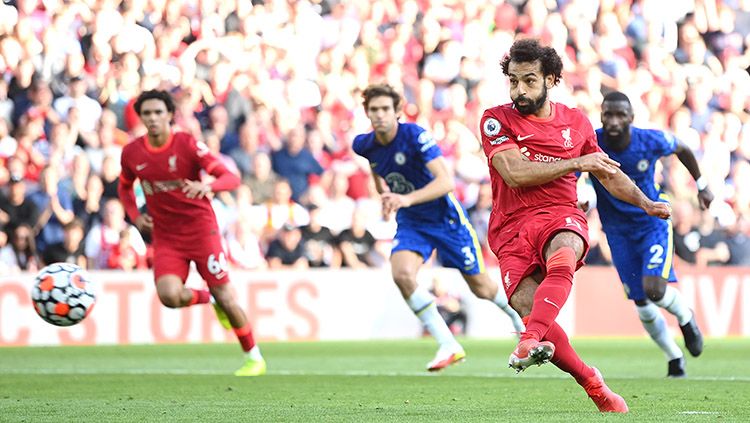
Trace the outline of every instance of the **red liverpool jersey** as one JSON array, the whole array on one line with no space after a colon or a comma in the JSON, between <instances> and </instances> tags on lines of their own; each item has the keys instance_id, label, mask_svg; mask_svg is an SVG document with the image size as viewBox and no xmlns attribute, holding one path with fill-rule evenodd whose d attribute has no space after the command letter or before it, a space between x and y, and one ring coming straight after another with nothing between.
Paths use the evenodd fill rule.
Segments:
<instances>
[{"instance_id":1,"label":"red liverpool jersey","mask_svg":"<svg viewBox=\"0 0 750 423\"><path fill-rule=\"evenodd\" d=\"M496 153L511 148L517 148L530 161L547 163L574 158L600 151L594 130L587 117L577 109L572 109L561 104L551 103L551 115L544 119L520 114L511 103L495 107L485 110L480 125L483 149L488 159L493 193L492 213L490 219L490 226L501 225L510 217L519 217L525 210L541 208L552 205L567 205L577 207L576 175L572 173L542 185L514 188L509 187L492 164L492 158Z\"/></svg>"},{"instance_id":2,"label":"red liverpool jersey","mask_svg":"<svg viewBox=\"0 0 750 423\"><path fill-rule=\"evenodd\" d=\"M223 165L219 159L209 151L205 144L197 141L189 134L182 132L174 132L163 146L154 147L149 144L145 136L137 138L124 147L121 158L121 182L130 185L136 178L140 180L146 199L147 211L154 221L153 237L156 242L163 240L180 241L196 240L204 236L218 233L218 227L215 215L208 198L190 199L181 191L185 180L200 180L200 173L202 169L210 172L213 168Z\"/></svg>"}]
</instances>

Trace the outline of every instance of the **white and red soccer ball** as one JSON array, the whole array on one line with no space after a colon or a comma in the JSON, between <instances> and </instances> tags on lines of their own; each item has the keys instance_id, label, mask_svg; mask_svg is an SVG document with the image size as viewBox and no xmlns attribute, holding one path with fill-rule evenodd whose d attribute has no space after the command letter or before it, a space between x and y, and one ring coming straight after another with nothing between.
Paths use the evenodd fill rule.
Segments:
<instances>
[{"instance_id":1,"label":"white and red soccer ball","mask_svg":"<svg viewBox=\"0 0 750 423\"><path fill-rule=\"evenodd\" d=\"M32 299L35 310L40 317L50 324L58 326L70 326L81 322L93 309L95 302L95 296L93 284L84 270L77 265L66 263L53 263L40 270L35 279L31 294Z\"/></svg>"}]
</instances>

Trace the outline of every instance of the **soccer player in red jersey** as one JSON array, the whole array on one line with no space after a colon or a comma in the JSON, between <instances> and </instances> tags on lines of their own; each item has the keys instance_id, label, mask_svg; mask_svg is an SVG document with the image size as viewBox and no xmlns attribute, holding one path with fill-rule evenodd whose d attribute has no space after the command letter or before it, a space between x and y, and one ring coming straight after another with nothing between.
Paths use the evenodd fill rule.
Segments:
<instances>
[{"instance_id":1,"label":"soccer player in red jersey","mask_svg":"<svg viewBox=\"0 0 750 423\"><path fill-rule=\"evenodd\" d=\"M555 321L571 290L574 272L583 265L583 259L588 249L587 224L584 213L577 208L576 172L590 172L617 198L640 207L650 215L667 219L670 215L668 204L651 202L619 168L618 164L599 149L592 125L582 112L550 101L546 93L561 80L562 61L553 48L541 46L536 40L524 39L515 41L502 63L502 72L509 77L511 103L486 109L480 123L482 144L489 163L493 192L493 205L489 225L489 245L499 260L503 283L511 305L527 322L526 329L509 360L509 365L519 372L532 365L550 361L562 370L572 375L602 412L628 412L624 399L609 389L598 370L585 364L573 349L565 332Z\"/></svg>"},{"instance_id":2,"label":"soccer player in red jersey","mask_svg":"<svg viewBox=\"0 0 750 423\"><path fill-rule=\"evenodd\" d=\"M266 364L254 340L250 324L245 314L236 301L230 288L227 264L215 215L207 197L210 193L232 189L240 185L239 177L227 170L220 160L209 151L206 145L184 132L172 131L171 124L175 106L169 94L163 90L144 91L135 102L135 110L147 129L147 135L137 138L124 147L121 158L121 172L118 190L120 198L129 217L141 231L152 234L154 249L154 269L157 293L161 302L167 307L176 308L208 303L211 296L215 301L214 306L220 321L225 328L232 328L246 354L246 363L234 374L238 376L255 376L265 374ZM191 289L184 286L191 260L208 286L208 290ZM132 185L136 179L140 180L146 199L147 213L140 213L137 207ZM202 170L214 176L215 180L209 184L202 182L200 176Z\"/></svg>"}]
</instances>

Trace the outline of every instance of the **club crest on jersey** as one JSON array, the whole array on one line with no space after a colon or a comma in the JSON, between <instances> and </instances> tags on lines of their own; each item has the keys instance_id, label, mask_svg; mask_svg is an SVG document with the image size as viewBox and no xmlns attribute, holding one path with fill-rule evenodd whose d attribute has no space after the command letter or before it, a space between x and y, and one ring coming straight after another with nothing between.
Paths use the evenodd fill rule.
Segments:
<instances>
[{"instance_id":1,"label":"club crest on jersey","mask_svg":"<svg viewBox=\"0 0 750 423\"><path fill-rule=\"evenodd\" d=\"M168 159L168 165L169 169L167 169L171 172L176 172L177 170L177 156L175 155L170 155Z\"/></svg>"},{"instance_id":2,"label":"club crest on jersey","mask_svg":"<svg viewBox=\"0 0 750 423\"><path fill-rule=\"evenodd\" d=\"M648 168L649 167L649 163L648 160L644 159L641 159L637 164L637 170L641 172L645 172Z\"/></svg>"},{"instance_id":3,"label":"club crest on jersey","mask_svg":"<svg viewBox=\"0 0 750 423\"><path fill-rule=\"evenodd\" d=\"M501 127L500 122L496 119L491 117L486 119L483 125L483 132L485 136L489 137L493 137L500 133Z\"/></svg>"},{"instance_id":4,"label":"club crest on jersey","mask_svg":"<svg viewBox=\"0 0 750 423\"><path fill-rule=\"evenodd\" d=\"M400 165L404 165L406 162L406 158L403 152L397 152L394 156L394 160L396 164Z\"/></svg>"},{"instance_id":5,"label":"club crest on jersey","mask_svg":"<svg viewBox=\"0 0 750 423\"><path fill-rule=\"evenodd\" d=\"M568 149L573 147L573 144L572 139L570 133L570 128L567 128L563 130L562 129L561 134L564 140L564 142L563 146Z\"/></svg>"}]
</instances>

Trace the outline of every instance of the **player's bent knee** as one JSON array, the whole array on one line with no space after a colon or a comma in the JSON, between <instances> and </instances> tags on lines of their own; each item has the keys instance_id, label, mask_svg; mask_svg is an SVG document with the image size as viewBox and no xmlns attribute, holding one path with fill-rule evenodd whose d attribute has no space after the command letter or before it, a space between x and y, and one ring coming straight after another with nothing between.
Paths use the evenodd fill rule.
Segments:
<instances>
[{"instance_id":1,"label":"player's bent knee","mask_svg":"<svg viewBox=\"0 0 750 423\"><path fill-rule=\"evenodd\" d=\"M183 306L183 303L179 294L180 293L176 293L171 292L169 293L159 293L159 299L163 305L169 308L179 308Z\"/></svg>"},{"instance_id":2,"label":"player's bent knee","mask_svg":"<svg viewBox=\"0 0 750 423\"><path fill-rule=\"evenodd\" d=\"M167 307L172 308L178 308L185 305L186 301L183 297L184 286L181 279L172 275L166 275L159 278L156 283L157 294L162 304ZM191 299L187 297L187 302Z\"/></svg>"},{"instance_id":3,"label":"player's bent knee","mask_svg":"<svg viewBox=\"0 0 750 423\"><path fill-rule=\"evenodd\" d=\"M666 291L667 285L667 281L661 278L657 277L644 277L643 284L644 291L646 295L650 301L655 302L660 301L664 296Z\"/></svg>"}]
</instances>

